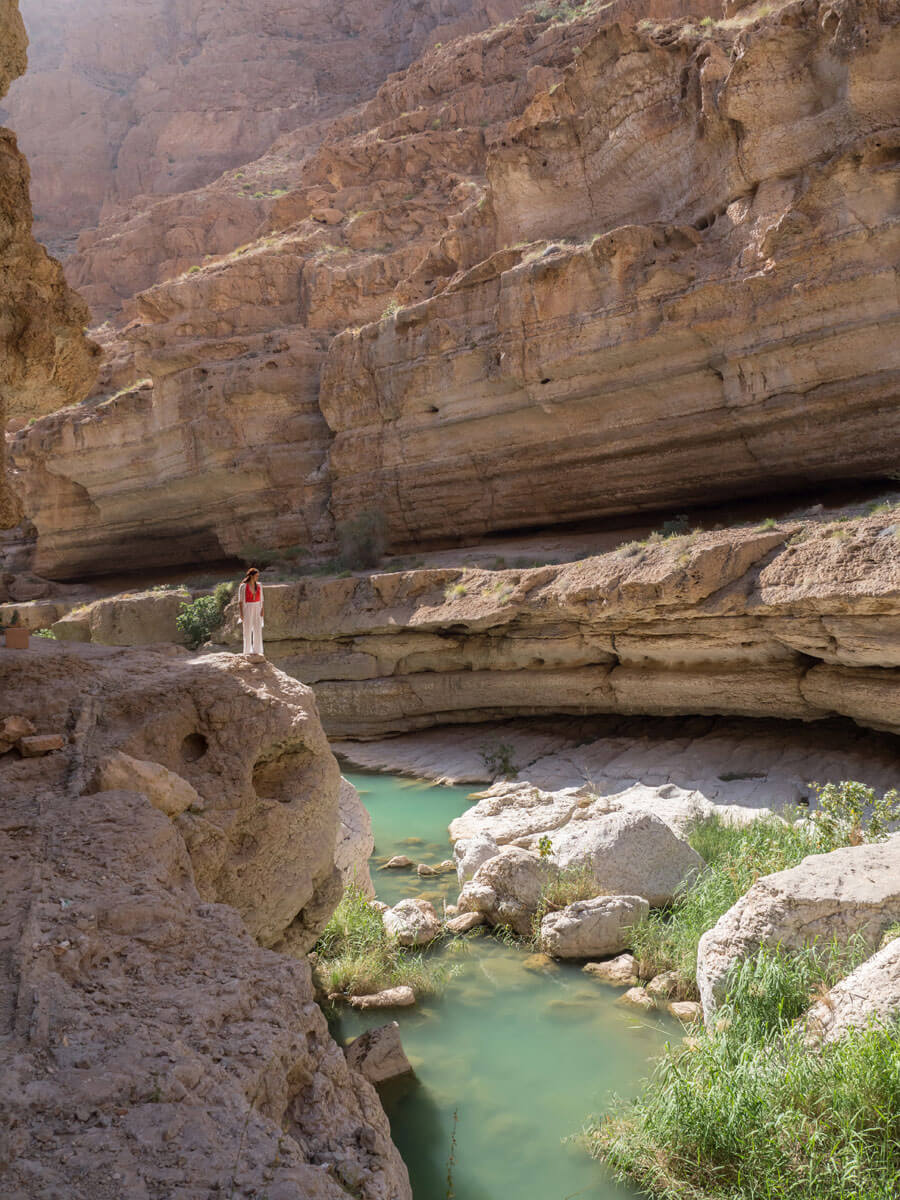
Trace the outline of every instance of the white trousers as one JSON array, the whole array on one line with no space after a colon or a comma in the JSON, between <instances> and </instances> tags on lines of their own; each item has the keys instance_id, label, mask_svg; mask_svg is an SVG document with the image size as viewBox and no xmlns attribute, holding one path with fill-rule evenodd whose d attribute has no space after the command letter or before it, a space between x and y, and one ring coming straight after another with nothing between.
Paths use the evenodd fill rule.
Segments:
<instances>
[{"instance_id":1,"label":"white trousers","mask_svg":"<svg viewBox=\"0 0 900 1200\"><path fill-rule=\"evenodd\" d=\"M243 653L263 654L262 617L262 601L245 602L243 609Z\"/></svg>"}]
</instances>

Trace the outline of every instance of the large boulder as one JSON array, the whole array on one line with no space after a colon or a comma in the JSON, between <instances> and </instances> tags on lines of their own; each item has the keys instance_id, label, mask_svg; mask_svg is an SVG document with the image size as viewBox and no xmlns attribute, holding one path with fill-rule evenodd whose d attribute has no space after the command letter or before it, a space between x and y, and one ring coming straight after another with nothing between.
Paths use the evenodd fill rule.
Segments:
<instances>
[{"instance_id":1,"label":"large boulder","mask_svg":"<svg viewBox=\"0 0 900 1200\"><path fill-rule=\"evenodd\" d=\"M11 755L0 756L0 793L63 786L72 797L124 787L171 814L188 850L195 884L204 900L232 905L260 944L300 954L311 948L341 895L341 877L334 860L340 822L338 795L340 772L320 725L312 691L266 662L250 663L241 656L225 654L193 658L169 646L167 652L35 640L31 650L2 658L2 690L16 696L16 712L44 729L71 730L64 751L28 761Z\"/></svg>"},{"instance_id":2,"label":"large boulder","mask_svg":"<svg viewBox=\"0 0 900 1200\"><path fill-rule=\"evenodd\" d=\"M355 1038L345 1051L348 1065L372 1084L376 1084L411 1073L413 1069L404 1051L400 1036L398 1023L394 1021L367 1031Z\"/></svg>"},{"instance_id":3,"label":"large boulder","mask_svg":"<svg viewBox=\"0 0 900 1200\"><path fill-rule=\"evenodd\" d=\"M833 988L808 1011L807 1028L811 1040L830 1042L837 1039L850 1029L864 1027L870 1024L886 1024L900 1018L900 936L889 942Z\"/></svg>"},{"instance_id":4,"label":"large boulder","mask_svg":"<svg viewBox=\"0 0 900 1200\"><path fill-rule=\"evenodd\" d=\"M526 936L531 932L532 919L539 906L543 890L553 871L551 864L528 851L517 847L504 847L499 854L492 856L477 869L473 878L465 884L459 896L458 905L460 912L482 912L490 924L509 926L515 933Z\"/></svg>"},{"instance_id":5,"label":"large boulder","mask_svg":"<svg viewBox=\"0 0 900 1200\"><path fill-rule=\"evenodd\" d=\"M454 845L454 858L460 888L470 879L474 877L476 871L482 864L499 853L500 847L493 837L485 834L477 834L468 838L460 838Z\"/></svg>"},{"instance_id":6,"label":"large boulder","mask_svg":"<svg viewBox=\"0 0 900 1200\"><path fill-rule=\"evenodd\" d=\"M370 814L364 805L356 788L347 780L342 777L340 781L339 798L339 825L337 843L335 849L335 863L345 888L352 883L371 899L376 895L370 874L369 860L374 848L374 838Z\"/></svg>"},{"instance_id":7,"label":"large boulder","mask_svg":"<svg viewBox=\"0 0 900 1200\"><path fill-rule=\"evenodd\" d=\"M561 868L588 865L592 871L599 889L611 895L643 896L653 907L666 904L697 875L704 865L703 859L661 819L647 812L625 810L591 820L571 822L559 832L553 843L554 858Z\"/></svg>"},{"instance_id":8,"label":"large boulder","mask_svg":"<svg viewBox=\"0 0 900 1200\"><path fill-rule=\"evenodd\" d=\"M103 790L125 789L140 792L157 808L168 816L175 817L193 807L200 811L204 806L198 792L182 777L158 763L138 760L118 750L103 761L98 770L98 786Z\"/></svg>"},{"instance_id":9,"label":"large boulder","mask_svg":"<svg viewBox=\"0 0 900 1200\"><path fill-rule=\"evenodd\" d=\"M825 854L809 856L795 867L760 878L740 900L701 938L698 949L697 980L707 1021L723 997L729 971L736 962L755 953L761 946L780 947L788 951L835 939L844 944L854 935L862 938L875 949L885 928L900 920L900 835L895 835L884 842L844 848Z\"/></svg>"},{"instance_id":10,"label":"large boulder","mask_svg":"<svg viewBox=\"0 0 900 1200\"><path fill-rule=\"evenodd\" d=\"M384 927L389 936L395 939L400 945L409 947L428 944L440 935L441 929L441 922L432 904L426 900L409 898L401 901L381 914Z\"/></svg>"},{"instance_id":11,"label":"large boulder","mask_svg":"<svg viewBox=\"0 0 900 1200\"><path fill-rule=\"evenodd\" d=\"M337 826L338 767L327 750L310 693L265 664L253 668L229 657L190 661L153 652L46 643L19 654L0 652L0 689L16 697L17 713L41 726L68 730L63 749L40 759L0 755L0 1008L14 1015L0 1037L0 1194L33 1199L227 1195L229 1191L314 1200L411 1200L407 1176L373 1086L349 1068L315 1000L308 961L261 947L261 936L279 939L319 901L318 878L330 879ZM101 789L96 772L119 753L152 772L154 764L190 785L206 806L202 814L167 815L148 799L154 780L133 775L131 788Z\"/></svg>"},{"instance_id":12,"label":"large boulder","mask_svg":"<svg viewBox=\"0 0 900 1200\"><path fill-rule=\"evenodd\" d=\"M649 913L649 905L643 897L619 895L599 897L576 902L558 911L547 914L541 921L540 942L542 951L557 958L587 958L592 956L617 954L627 946L627 930Z\"/></svg>"}]
</instances>

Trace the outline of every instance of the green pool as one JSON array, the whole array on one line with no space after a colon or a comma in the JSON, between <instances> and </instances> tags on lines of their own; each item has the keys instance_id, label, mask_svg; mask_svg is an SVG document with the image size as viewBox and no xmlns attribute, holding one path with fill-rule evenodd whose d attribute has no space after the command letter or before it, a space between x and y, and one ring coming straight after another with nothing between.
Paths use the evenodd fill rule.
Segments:
<instances>
[{"instance_id":1,"label":"green pool","mask_svg":"<svg viewBox=\"0 0 900 1200\"><path fill-rule=\"evenodd\" d=\"M404 1046L416 1072L416 1080L386 1087L382 1094L396 1143L408 1166L416 1200L444 1200L448 1195L447 1171L455 1116L456 1144L451 1193L456 1200L617 1200L637 1194L617 1185L576 1145L561 1141L580 1129L587 1114L602 1111L611 1091L630 1096L667 1039L680 1036L679 1027L667 1019L637 1016L616 1002L618 993L592 981L575 966L534 967L527 953L484 936L473 939L444 995L413 1010L364 1014L342 1011L333 1028L339 1041L393 1018L400 1022ZM436 863L451 856L447 823L469 806L468 789L431 786L385 775L350 774L374 820L376 860L404 852L416 862ZM406 896L426 896L439 908L442 898L452 903L458 891L456 877L420 878L412 871L376 871L374 860L372 874L379 897L390 904Z\"/></svg>"}]
</instances>

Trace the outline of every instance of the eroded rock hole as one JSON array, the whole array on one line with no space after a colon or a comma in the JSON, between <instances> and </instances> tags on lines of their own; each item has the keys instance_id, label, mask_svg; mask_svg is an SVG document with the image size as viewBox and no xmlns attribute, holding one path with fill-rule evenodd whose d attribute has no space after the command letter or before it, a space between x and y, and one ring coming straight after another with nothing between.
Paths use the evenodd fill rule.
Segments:
<instances>
[{"instance_id":1,"label":"eroded rock hole","mask_svg":"<svg viewBox=\"0 0 900 1200\"><path fill-rule=\"evenodd\" d=\"M205 736L198 732L193 732L185 736L181 745L181 753L182 757L185 762L195 762L205 756L208 750L208 742Z\"/></svg>"}]
</instances>

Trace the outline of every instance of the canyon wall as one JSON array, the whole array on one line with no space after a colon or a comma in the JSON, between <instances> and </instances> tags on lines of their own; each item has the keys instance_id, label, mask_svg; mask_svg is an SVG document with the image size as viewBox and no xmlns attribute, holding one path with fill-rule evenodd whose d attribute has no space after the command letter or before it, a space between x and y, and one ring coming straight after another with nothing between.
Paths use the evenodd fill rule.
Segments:
<instances>
[{"instance_id":1,"label":"canyon wall","mask_svg":"<svg viewBox=\"0 0 900 1200\"><path fill-rule=\"evenodd\" d=\"M0 1158L0 1191L4 1196L106 1198L160 1195L263 1194L342 1200L349 1192L367 1200L411 1200L408 1180L374 1089L349 1068L316 1003L305 953L324 925L341 890L336 864L339 770L325 740L310 691L265 664L249 664L231 655L195 662L185 653L77 647L42 642L28 650L1 652L0 682L16 716L61 747L42 756L19 752L0 739L2 882L0 1006L0 1116L4 1133Z\"/></svg>"},{"instance_id":2,"label":"canyon wall","mask_svg":"<svg viewBox=\"0 0 900 1200\"><path fill-rule=\"evenodd\" d=\"M86 306L67 287L58 263L32 238L28 166L10 129L0 129L0 431L5 431L8 418L30 418L82 399L92 387L96 373L96 349L82 335L89 318ZM0 5L0 100L6 93L11 82L25 70L27 38L15 0L1 0ZM0 529L13 525L20 510L7 486L5 439L0 452Z\"/></svg>"},{"instance_id":3,"label":"canyon wall","mask_svg":"<svg viewBox=\"0 0 900 1200\"><path fill-rule=\"evenodd\" d=\"M297 148L320 137L327 121L369 97L391 72L404 68L432 40L451 37L512 17L520 6L515 0L346 0L338 6L315 0L288 7L276 0L222 5L211 0L120 0L113 10L102 0L23 0L22 10L32 43L31 70L8 98L8 120L21 139L34 173L39 236L70 249L75 236L84 233L68 276L95 306L117 308L124 298L214 252L231 249L250 238L273 199L289 185ZM258 158L276 144L267 169L235 173L235 169ZM232 168L210 197L193 193ZM157 235L156 245L148 235L135 240L135 227ZM116 251L120 231L129 226L120 253Z\"/></svg>"},{"instance_id":4,"label":"canyon wall","mask_svg":"<svg viewBox=\"0 0 900 1200\"><path fill-rule=\"evenodd\" d=\"M384 83L370 103L336 120L316 147L306 144L287 192L271 201L261 238L140 294L137 319L125 331L139 375L153 384L47 420L18 436L13 452L24 506L38 533L34 569L56 579L102 572L111 559L132 568L209 559L298 545L317 556L332 552L337 525L380 513L392 548L445 544L493 532L893 473L900 425L894 269L898 252L894 192L897 13L875 0L794 0L776 7L751 5L720 21L693 5L693 19L646 21L646 6L535 12L439 46Z\"/></svg>"}]
</instances>

